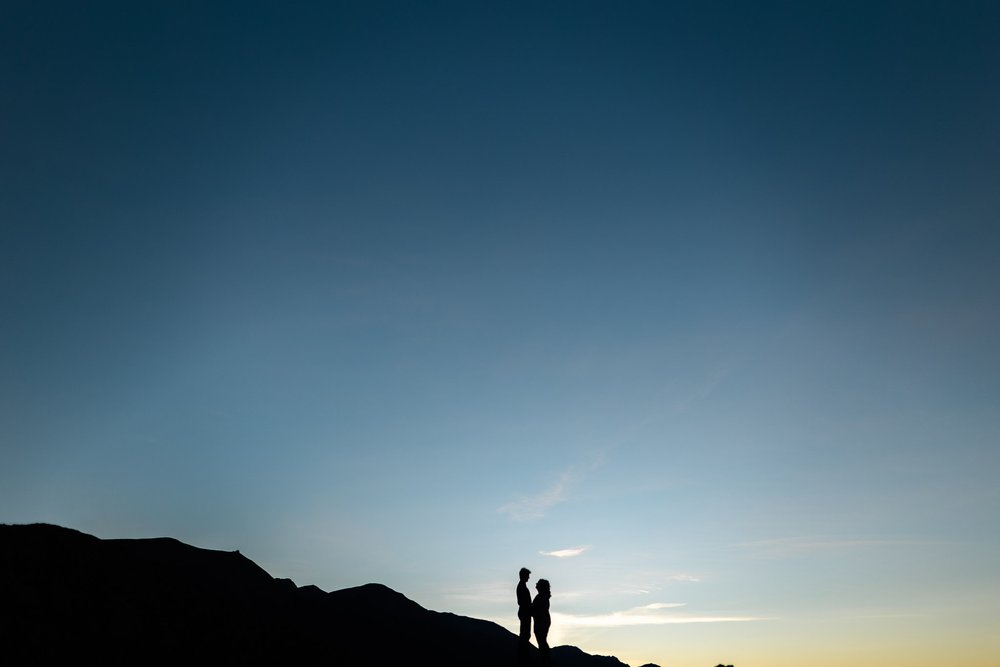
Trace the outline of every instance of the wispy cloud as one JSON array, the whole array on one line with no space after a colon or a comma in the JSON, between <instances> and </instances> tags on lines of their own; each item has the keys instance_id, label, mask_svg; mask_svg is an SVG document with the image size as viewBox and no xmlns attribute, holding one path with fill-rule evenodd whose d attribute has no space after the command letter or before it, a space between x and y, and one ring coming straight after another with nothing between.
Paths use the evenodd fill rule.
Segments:
<instances>
[{"instance_id":1,"label":"wispy cloud","mask_svg":"<svg viewBox=\"0 0 1000 667\"><path fill-rule=\"evenodd\" d=\"M926 613L902 612L886 612L884 613L873 613L859 614L849 617L854 619L871 620L900 619L931 618L931 614Z\"/></svg>"},{"instance_id":2,"label":"wispy cloud","mask_svg":"<svg viewBox=\"0 0 1000 667\"><path fill-rule=\"evenodd\" d=\"M548 487L538 494L524 497L500 507L498 511L506 514L515 521L528 521L541 518L552 507L567 500L569 489L581 476L572 469L565 471Z\"/></svg>"},{"instance_id":3,"label":"wispy cloud","mask_svg":"<svg viewBox=\"0 0 1000 667\"><path fill-rule=\"evenodd\" d=\"M602 466L608 454L607 450L593 452L589 457L567 468L547 487L539 493L522 497L498 508L499 512L506 514L515 521L528 521L542 518L551 507L569 500L571 490L580 484L588 473Z\"/></svg>"},{"instance_id":4,"label":"wispy cloud","mask_svg":"<svg viewBox=\"0 0 1000 667\"><path fill-rule=\"evenodd\" d=\"M511 597L511 587L509 582L494 582L489 584L472 585L457 589L453 589L444 593L443 598L465 602L496 604L509 604Z\"/></svg>"},{"instance_id":5,"label":"wispy cloud","mask_svg":"<svg viewBox=\"0 0 1000 667\"><path fill-rule=\"evenodd\" d=\"M640 609L648 609L653 610L669 608L676 608L686 606L686 603L652 603L647 605L640 607Z\"/></svg>"},{"instance_id":6,"label":"wispy cloud","mask_svg":"<svg viewBox=\"0 0 1000 667\"><path fill-rule=\"evenodd\" d=\"M682 572L647 571L636 573L632 581L622 584L616 592L626 595L647 595L656 594L668 587L679 584L699 583L703 581L703 576Z\"/></svg>"},{"instance_id":7,"label":"wispy cloud","mask_svg":"<svg viewBox=\"0 0 1000 667\"><path fill-rule=\"evenodd\" d=\"M685 603L654 603L627 610L595 615L578 615L553 613L553 622L565 627L616 627L650 625L738 622L747 622L771 620L763 617L732 615L703 615L678 613L671 611L686 606Z\"/></svg>"},{"instance_id":8,"label":"wispy cloud","mask_svg":"<svg viewBox=\"0 0 1000 667\"><path fill-rule=\"evenodd\" d=\"M701 378L700 382L691 388L688 394L675 402L672 407L677 412L688 412L697 404L705 401L715 392L716 388L724 382L731 372L729 368L721 367L713 370Z\"/></svg>"},{"instance_id":9,"label":"wispy cloud","mask_svg":"<svg viewBox=\"0 0 1000 667\"><path fill-rule=\"evenodd\" d=\"M849 537L835 536L796 536L737 543L734 547L758 557L769 558L787 558L819 553L878 547L903 547L926 546L928 542L917 540Z\"/></svg>"},{"instance_id":10,"label":"wispy cloud","mask_svg":"<svg viewBox=\"0 0 1000 667\"><path fill-rule=\"evenodd\" d=\"M552 551L540 551L539 553L544 556L548 556L562 559L565 558L570 558L578 556L590 549L586 546L581 546L579 547L568 548Z\"/></svg>"},{"instance_id":11,"label":"wispy cloud","mask_svg":"<svg viewBox=\"0 0 1000 667\"><path fill-rule=\"evenodd\" d=\"M668 602L660 602L625 610L599 614L569 614L557 612L552 613L554 635L550 635L550 641L555 644L579 640L573 639L596 629L693 624L740 623L774 620L774 617L767 617L718 613L706 613L700 614L683 612L686 603ZM494 618L493 621L516 632L514 625L509 615L499 618ZM566 598L565 594L560 593L560 599Z\"/></svg>"}]
</instances>

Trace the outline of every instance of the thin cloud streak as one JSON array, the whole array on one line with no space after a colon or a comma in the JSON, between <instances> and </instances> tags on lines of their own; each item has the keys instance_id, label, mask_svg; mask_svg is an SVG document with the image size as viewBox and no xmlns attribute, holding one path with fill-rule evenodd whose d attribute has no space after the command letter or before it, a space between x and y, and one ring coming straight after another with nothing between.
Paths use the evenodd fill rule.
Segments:
<instances>
[{"instance_id":1,"label":"thin cloud streak","mask_svg":"<svg viewBox=\"0 0 1000 667\"><path fill-rule=\"evenodd\" d=\"M735 544L735 548L746 551L758 557L771 558L786 558L825 552L864 548L906 546L904 547L925 546L930 543L926 541L899 539L854 538L813 536L788 537L760 540Z\"/></svg>"},{"instance_id":2,"label":"thin cloud streak","mask_svg":"<svg viewBox=\"0 0 1000 667\"><path fill-rule=\"evenodd\" d=\"M501 506L497 511L506 514L514 521L529 521L542 518L551 507L569 500L571 490L582 482L588 473L603 466L609 454L616 447L611 447L600 451L593 452L588 456L565 469L551 485L540 493L534 495L524 496L517 500Z\"/></svg>"},{"instance_id":3,"label":"thin cloud streak","mask_svg":"<svg viewBox=\"0 0 1000 667\"><path fill-rule=\"evenodd\" d=\"M774 620L773 617L680 614L674 613L661 613L667 609L674 609L686 606L686 603L656 603L624 611L590 615L580 615L555 612L551 614L554 628L558 628L560 633L572 634L574 630L585 629L669 625L728 623L738 623ZM496 623L509 628L514 627L509 617L491 619Z\"/></svg>"},{"instance_id":4,"label":"thin cloud streak","mask_svg":"<svg viewBox=\"0 0 1000 667\"><path fill-rule=\"evenodd\" d=\"M498 508L498 512L506 514L514 521L528 521L542 518L550 508L568 500L570 490L581 482L587 473L603 465L606 457L606 452L598 452L589 463L579 463L571 466L562 472L550 486L538 494L526 496Z\"/></svg>"},{"instance_id":5,"label":"thin cloud streak","mask_svg":"<svg viewBox=\"0 0 1000 667\"><path fill-rule=\"evenodd\" d=\"M507 582L498 583L488 584L477 586L472 586L461 589L454 589L443 594L444 598L455 600L498 604L509 603L511 596L511 587Z\"/></svg>"},{"instance_id":6,"label":"thin cloud streak","mask_svg":"<svg viewBox=\"0 0 1000 667\"><path fill-rule=\"evenodd\" d=\"M752 622L772 619L762 617L740 616L686 615L681 614L655 613L662 609L669 609L684 606L684 603L658 603L651 606L641 607L625 611L599 615L578 615L553 613L553 623L567 628L574 627L602 628L636 626L705 623Z\"/></svg>"},{"instance_id":7,"label":"thin cloud streak","mask_svg":"<svg viewBox=\"0 0 1000 667\"><path fill-rule=\"evenodd\" d=\"M666 587L678 584L689 584L700 583L704 580L702 576L681 572L674 573L660 572L646 572L640 574L636 581L624 584L618 589L618 593L626 595L648 595L662 591Z\"/></svg>"},{"instance_id":8,"label":"thin cloud streak","mask_svg":"<svg viewBox=\"0 0 1000 667\"><path fill-rule=\"evenodd\" d=\"M562 473L554 483L539 494L522 498L499 508L499 512L507 514L513 521L528 521L542 518L550 508L567 500L568 488L576 481L577 477L571 469Z\"/></svg>"},{"instance_id":9,"label":"thin cloud streak","mask_svg":"<svg viewBox=\"0 0 1000 667\"><path fill-rule=\"evenodd\" d=\"M581 546L582 547L577 547L551 551L540 551L539 554L545 556L553 557L561 559L575 557L580 555L589 550L589 547Z\"/></svg>"}]
</instances>

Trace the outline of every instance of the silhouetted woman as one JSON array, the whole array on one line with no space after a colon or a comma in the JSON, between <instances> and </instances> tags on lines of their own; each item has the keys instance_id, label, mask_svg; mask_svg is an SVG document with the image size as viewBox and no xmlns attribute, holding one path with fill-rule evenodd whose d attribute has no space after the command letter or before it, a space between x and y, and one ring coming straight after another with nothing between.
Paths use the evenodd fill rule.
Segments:
<instances>
[{"instance_id":1,"label":"silhouetted woman","mask_svg":"<svg viewBox=\"0 0 1000 667\"><path fill-rule=\"evenodd\" d=\"M549 600L551 596L549 581L540 578L536 584L537 593L532 604L532 614L534 622L534 630L542 665L551 665L550 647L547 642L547 637L551 622L549 611Z\"/></svg>"}]
</instances>

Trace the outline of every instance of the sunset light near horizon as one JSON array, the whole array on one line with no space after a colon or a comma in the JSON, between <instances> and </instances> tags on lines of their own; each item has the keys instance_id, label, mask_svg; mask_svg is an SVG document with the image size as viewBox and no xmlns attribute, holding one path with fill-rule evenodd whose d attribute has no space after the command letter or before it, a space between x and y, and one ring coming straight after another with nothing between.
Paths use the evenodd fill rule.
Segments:
<instances>
[{"instance_id":1,"label":"sunset light near horizon","mask_svg":"<svg viewBox=\"0 0 1000 667\"><path fill-rule=\"evenodd\" d=\"M107 538L171 536L194 546L240 552L273 575L332 590L378 581L432 610L488 619L517 633L516 575L522 566L552 583L550 643L659 667L998 667L1000 647L1000 2L374 2L3 2L0 20L0 523L47 522Z\"/></svg>"}]
</instances>

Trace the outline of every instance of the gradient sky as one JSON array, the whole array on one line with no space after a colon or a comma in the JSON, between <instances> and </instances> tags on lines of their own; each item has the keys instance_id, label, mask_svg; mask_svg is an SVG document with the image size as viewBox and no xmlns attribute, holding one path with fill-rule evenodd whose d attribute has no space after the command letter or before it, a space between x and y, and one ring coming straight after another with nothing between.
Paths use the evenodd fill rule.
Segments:
<instances>
[{"instance_id":1,"label":"gradient sky","mask_svg":"<svg viewBox=\"0 0 1000 667\"><path fill-rule=\"evenodd\" d=\"M662 667L941 666L996 667L1000 640L1000 6L993 2L330 2L5 2L0 9L0 522L53 522L106 538L172 536L199 547L241 551L273 574L327 590L381 582L430 608L516 625L515 583L521 565L552 581L553 641Z\"/></svg>"}]
</instances>

